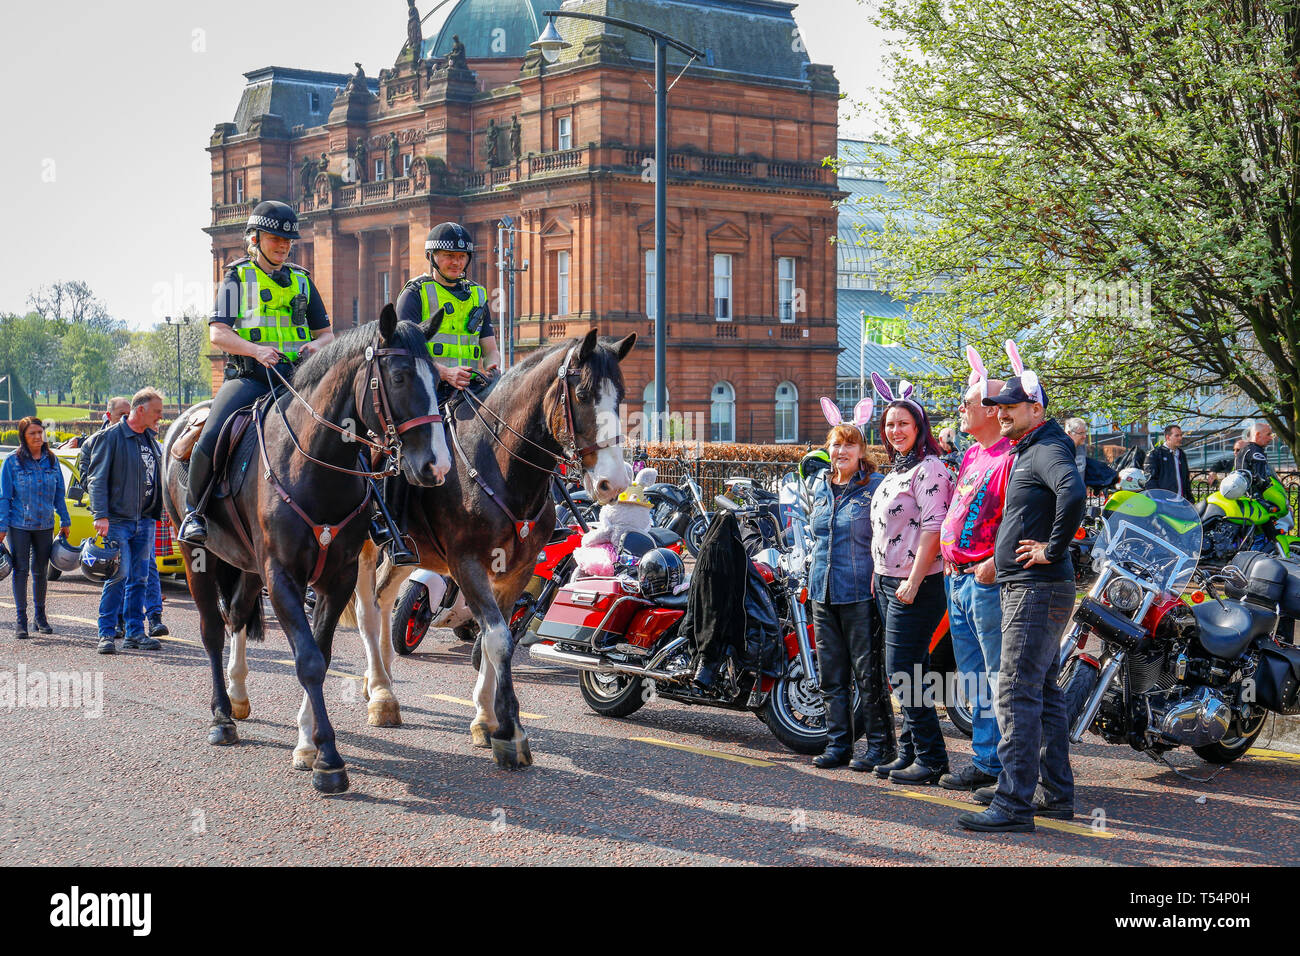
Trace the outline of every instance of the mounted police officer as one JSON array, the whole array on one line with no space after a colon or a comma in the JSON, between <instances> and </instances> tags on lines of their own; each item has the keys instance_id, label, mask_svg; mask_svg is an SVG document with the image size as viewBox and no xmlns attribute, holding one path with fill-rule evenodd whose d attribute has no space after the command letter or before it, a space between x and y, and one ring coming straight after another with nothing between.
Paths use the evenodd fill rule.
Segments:
<instances>
[{"instance_id":1,"label":"mounted police officer","mask_svg":"<svg viewBox=\"0 0 1300 956\"><path fill-rule=\"evenodd\" d=\"M438 402L443 403L457 391L470 385L475 364L481 361L483 372L493 373L499 369L499 357L485 289L467 279L466 272L475 250L473 239L465 228L457 223L445 222L434 227L427 235L425 249L430 272L408 281L396 304L399 319L422 323L439 314L438 329L428 346L441 380L438 387Z\"/></svg>"},{"instance_id":2,"label":"mounted police officer","mask_svg":"<svg viewBox=\"0 0 1300 956\"><path fill-rule=\"evenodd\" d=\"M209 334L211 344L231 356L225 370L226 380L214 398L205 427L191 454L186 516L177 536L192 546L206 543L207 529L203 513L212 476L212 460L223 424L236 410L249 405L271 390L271 382L279 383L269 369L291 381L294 367L305 357L334 338L324 301L306 269L288 262L292 241L299 238L297 215L288 203L264 200L253 209L245 231L248 255L230 264L218 289Z\"/></svg>"}]
</instances>

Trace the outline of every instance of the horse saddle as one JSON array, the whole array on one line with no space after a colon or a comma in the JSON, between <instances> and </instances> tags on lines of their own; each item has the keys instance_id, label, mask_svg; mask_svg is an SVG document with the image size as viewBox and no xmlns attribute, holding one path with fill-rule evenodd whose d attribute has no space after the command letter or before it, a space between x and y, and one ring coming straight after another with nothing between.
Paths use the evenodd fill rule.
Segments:
<instances>
[{"instance_id":1,"label":"horse saddle","mask_svg":"<svg viewBox=\"0 0 1300 956\"><path fill-rule=\"evenodd\" d=\"M213 455L212 472L218 478L210 493L219 499L238 492L242 486L254 446L255 433L249 429L257 403L235 410L223 424ZM171 449L171 457L187 466L194 447L205 428L209 418L210 407L196 413L183 435L178 438ZM188 486L188 466L185 477ZM267 400L265 395L259 402Z\"/></svg>"}]
</instances>

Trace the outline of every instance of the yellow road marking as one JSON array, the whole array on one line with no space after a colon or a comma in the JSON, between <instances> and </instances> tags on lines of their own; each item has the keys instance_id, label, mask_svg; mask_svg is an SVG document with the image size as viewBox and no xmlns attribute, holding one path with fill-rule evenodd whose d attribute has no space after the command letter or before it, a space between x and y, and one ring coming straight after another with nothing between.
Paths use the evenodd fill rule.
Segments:
<instances>
[{"instance_id":1,"label":"yellow road marking","mask_svg":"<svg viewBox=\"0 0 1300 956\"><path fill-rule=\"evenodd\" d=\"M1300 762L1300 754L1256 748L1253 748L1247 751L1247 756L1268 760L1274 760Z\"/></svg>"},{"instance_id":2,"label":"yellow road marking","mask_svg":"<svg viewBox=\"0 0 1300 956\"><path fill-rule=\"evenodd\" d=\"M425 696L429 698L466 706L477 709L477 705L472 701L441 694L426 694ZM519 711L520 717L532 720L547 719L547 715L534 714L523 711Z\"/></svg>"},{"instance_id":3,"label":"yellow road marking","mask_svg":"<svg viewBox=\"0 0 1300 956\"><path fill-rule=\"evenodd\" d=\"M157 639L162 641L179 643L194 646L202 646L201 642L192 641L170 636L159 636Z\"/></svg>"},{"instance_id":4,"label":"yellow road marking","mask_svg":"<svg viewBox=\"0 0 1300 956\"><path fill-rule=\"evenodd\" d=\"M629 740L697 754L758 767L771 767L777 765L772 762L701 748L645 737L633 737Z\"/></svg>"},{"instance_id":5,"label":"yellow road marking","mask_svg":"<svg viewBox=\"0 0 1300 956\"><path fill-rule=\"evenodd\" d=\"M99 621L71 615L51 613L49 617L97 627ZM193 646L202 646L200 642L197 642L170 636L160 636L158 640L187 644ZM13 605L0 602L0 606L12 608Z\"/></svg>"},{"instance_id":6,"label":"yellow road marking","mask_svg":"<svg viewBox=\"0 0 1300 956\"><path fill-rule=\"evenodd\" d=\"M364 676L341 672L328 668L325 674L341 678L362 681ZM276 659L271 662L288 665L295 666L297 661L290 659Z\"/></svg>"},{"instance_id":7,"label":"yellow road marking","mask_svg":"<svg viewBox=\"0 0 1300 956\"><path fill-rule=\"evenodd\" d=\"M1089 826L1036 816L1035 823L1037 827L1045 827L1079 835L1108 839L1114 838L1115 834L1107 830L1097 830ZM977 804L962 802L924 793L903 789L892 789L886 792L909 798L933 803L965 811L979 812L982 808Z\"/></svg>"}]
</instances>

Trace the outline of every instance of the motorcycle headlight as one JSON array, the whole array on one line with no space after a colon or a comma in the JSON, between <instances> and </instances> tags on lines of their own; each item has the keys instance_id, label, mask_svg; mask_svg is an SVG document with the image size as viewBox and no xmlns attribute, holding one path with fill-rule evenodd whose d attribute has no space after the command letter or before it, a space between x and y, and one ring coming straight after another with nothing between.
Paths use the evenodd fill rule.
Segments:
<instances>
[{"instance_id":1,"label":"motorcycle headlight","mask_svg":"<svg viewBox=\"0 0 1300 956\"><path fill-rule=\"evenodd\" d=\"M1107 602L1117 610L1130 614L1137 610L1141 602L1143 589L1134 582L1125 578L1117 578L1106 586L1104 596Z\"/></svg>"}]
</instances>

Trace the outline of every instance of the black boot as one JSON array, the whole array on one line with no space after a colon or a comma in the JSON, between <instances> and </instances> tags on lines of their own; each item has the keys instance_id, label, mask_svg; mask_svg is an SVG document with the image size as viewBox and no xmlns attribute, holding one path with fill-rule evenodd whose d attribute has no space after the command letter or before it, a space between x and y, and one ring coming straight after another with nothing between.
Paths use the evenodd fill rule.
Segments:
<instances>
[{"instance_id":1,"label":"black boot","mask_svg":"<svg viewBox=\"0 0 1300 956\"><path fill-rule=\"evenodd\" d=\"M385 503L385 496L372 484L372 490L375 506L370 525L370 534L372 541L386 553L395 566L420 564L418 555L408 547L399 527ZM397 475L385 479L385 486L404 480Z\"/></svg>"},{"instance_id":2,"label":"black boot","mask_svg":"<svg viewBox=\"0 0 1300 956\"><path fill-rule=\"evenodd\" d=\"M34 608L34 624L37 631L44 634L52 634L53 630L46 618L44 605L36 604Z\"/></svg>"},{"instance_id":3,"label":"black boot","mask_svg":"<svg viewBox=\"0 0 1300 956\"><path fill-rule=\"evenodd\" d=\"M187 512L177 532L177 539L194 547L206 544L207 530L203 509L206 504L208 485L211 478L211 459L207 453L195 447L190 454L189 483L187 491Z\"/></svg>"},{"instance_id":4,"label":"black boot","mask_svg":"<svg viewBox=\"0 0 1300 956\"><path fill-rule=\"evenodd\" d=\"M12 573L12 585L16 615L16 624L15 631L17 639L28 639L27 590L28 572L15 569Z\"/></svg>"}]
</instances>

